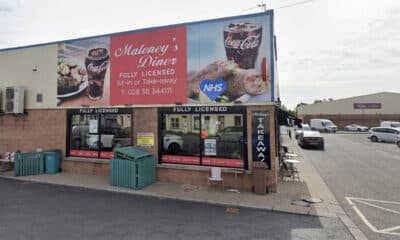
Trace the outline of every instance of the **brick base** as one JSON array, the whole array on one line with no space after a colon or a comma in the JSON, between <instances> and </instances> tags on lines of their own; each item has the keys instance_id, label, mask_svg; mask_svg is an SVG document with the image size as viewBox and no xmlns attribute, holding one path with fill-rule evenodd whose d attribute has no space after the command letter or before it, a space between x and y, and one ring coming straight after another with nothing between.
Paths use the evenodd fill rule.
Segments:
<instances>
[{"instance_id":1,"label":"brick base","mask_svg":"<svg viewBox=\"0 0 400 240\"><path fill-rule=\"evenodd\" d=\"M103 163L99 163L81 162L65 160L66 161L62 161L62 170L63 172L67 172L83 174L92 175L109 176L110 174L110 168L109 164Z\"/></svg>"}]
</instances>

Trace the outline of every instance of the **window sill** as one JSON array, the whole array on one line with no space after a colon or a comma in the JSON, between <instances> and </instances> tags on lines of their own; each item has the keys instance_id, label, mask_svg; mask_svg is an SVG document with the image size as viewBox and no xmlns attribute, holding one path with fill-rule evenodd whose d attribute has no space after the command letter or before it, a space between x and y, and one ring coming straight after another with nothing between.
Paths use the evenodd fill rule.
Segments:
<instances>
[{"instance_id":1,"label":"window sill","mask_svg":"<svg viewBox=\"0 0 400 240\"><path fill-rule=\"evenodd\" d=\"M109 164L110 160L108 159L101 159L91 158L75 157L66 157L65 160L66 161L84 162L93 163L98 163Z\"/></svg>"},{"instance_id":2,"label":"window sill","mask_svg":"<svg viewBox=\"0 0 400 240\"><path fill-rule=\"evenodd\" d=\"M210 172L211 166L203 166L191 165L177 164L173 164L164 163L160 164L157 164L156 167L158 168L175 169L190 170L199 171L203 171ZM222 172L230 172L228 171L233 169L234 168L222 167ZM248 170L244 170L243 173L248 174L252 174L252 171ZM237 169L240 170L242 169Z\"/></svg>"}]
</instances>

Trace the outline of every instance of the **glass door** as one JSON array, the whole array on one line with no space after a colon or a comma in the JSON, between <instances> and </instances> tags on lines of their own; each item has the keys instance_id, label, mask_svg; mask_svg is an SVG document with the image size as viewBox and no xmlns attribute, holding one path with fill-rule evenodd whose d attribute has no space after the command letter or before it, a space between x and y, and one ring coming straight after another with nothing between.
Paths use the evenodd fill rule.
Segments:
<instances>
[{"instance_id":1,"label":"glass door","mask_svg":"<svg viewBox=\"0 0 400 240\"><path fill-rule=\"evenodd\" d=\"M244 168L244 159L245 157L244 150L246 146L244 141L243 114L202 114L201 117L202 136L202 165L227 167L240 168Z\"/></svg>"}]
</instances>

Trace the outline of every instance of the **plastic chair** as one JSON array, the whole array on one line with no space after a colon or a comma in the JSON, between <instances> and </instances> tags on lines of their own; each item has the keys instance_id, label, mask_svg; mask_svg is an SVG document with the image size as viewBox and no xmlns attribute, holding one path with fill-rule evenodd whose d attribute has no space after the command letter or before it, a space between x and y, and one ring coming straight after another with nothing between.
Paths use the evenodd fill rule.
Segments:
<instances>
[{"instance_id":1,"label":"plastic chair","mask_svg":"<svg viewBox=\"0 0 400 240\"><path fill-rule=\"evenodd\" d=\"M212 183L221 183L222 185L222 189L224 189L224 182L222 176L222 169L219 167L212 167L211 170L211 177L208 178L209 187L211 187Z\"/></svg>"}]
</instances>

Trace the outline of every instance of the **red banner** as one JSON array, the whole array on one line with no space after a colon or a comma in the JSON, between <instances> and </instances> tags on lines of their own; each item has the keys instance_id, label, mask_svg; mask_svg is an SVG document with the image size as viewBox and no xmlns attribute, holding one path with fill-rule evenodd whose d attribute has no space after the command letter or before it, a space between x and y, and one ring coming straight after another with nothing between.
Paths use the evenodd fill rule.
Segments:
<instances>
[{"instance_id":1,"label":"red banner","mask_svg":"<svg viewBox=\"0 0 400 240\"><path fill-rule=\"evenodd\" d=\"M98 152L96 151L80 150L70 150L70 156L85 157L94 158L98 158Z\"/></svg>"},{"instance_id":2,"label":"red banner","mask_svg":"<svg viewBox=\"0 0 400 240\"><path fill-rule=\"evenodd\" d=\"M187 93L183 90L187 88L186 73L186 27L177 27L120 35L112 36L110 45L111 63L111 74L110 93L111 105L126 104L169 104L179 102L185 103Z\"/></svg>"},{"instance_id":3,"label":"red banner","mask_svg":"<svg viewBox=\"0 0 400 240\"><path fill-rule=\"evenodd\" d=\"M100 152L100 158L109 159L113 158L113 152Z\"/></svg>"},{"instance_id":4,"label":"red banner","mask_svg":"<svg viewBox=\"0 0 400 240\"><path fill-rule=\"evenodd\" d=\"M244 166L244 161L239 159L235 159L217 158L203 157L202 160L202 164L204 165L213 166L230 167L234 167L243 168Z\"/></svg>"},{"instance_id":5,"label":"red banner","mask_svg":"<svg viewBox=\"0 0 400 240\"><path fill-rule=\"evenodd\" d=\"M185 156L169 155L162 155L162 162L167 163L171 163L186 164L199 165L200 163L200 158L198 157Z\"/></svg>"}]
</instances>

